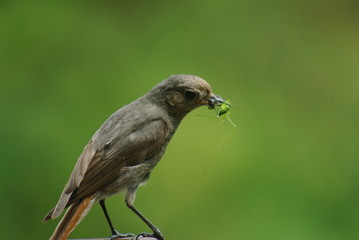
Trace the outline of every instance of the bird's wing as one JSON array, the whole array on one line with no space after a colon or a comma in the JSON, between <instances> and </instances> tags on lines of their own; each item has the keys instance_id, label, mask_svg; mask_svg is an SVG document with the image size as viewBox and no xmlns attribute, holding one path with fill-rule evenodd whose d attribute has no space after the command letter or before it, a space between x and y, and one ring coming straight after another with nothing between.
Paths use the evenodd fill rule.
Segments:
<instances>
[{"instance_id":1,"label":"bird's wing","mask_svg":"<svg viewBox=\"0 0 359 240\"><path fill-rule=\"evenodd\" d=\"M136 124L136 130L132 132L123 135L115 136L118 131L111 131L111 134L107 133L109 141L104 144L98 144L96 138L96 134L87 145L80 156L73 170L69 180L64 189L57 204L53 210L48 213L44 220L58 217L66 207L70 205L77 200L94 193L117 179L120 171L124 166L131 166L139 164L157 153L164 144L169 134L168 124L161 118L157 118L150 121L145 121ZM103 147L98 149L99 145ZM105 140L101 137L101 141Z\"/></svg>"},{"instance_id":2,"label":"bird's wing","mask_svg":"<svg viewBox=\"0 0 359 240\"><path fill-rule=\"evenodd\" d=\"M126 166L134 166L146 161L149 158L153 156L160 151L161 148L164 144L169 134L167 123L161 119L157 119L145 124L124 138L118 139L114 139L109 148L104 150L103 154L95 155L89 166L87 171L80 185L73 193L68 205L82 198L99 190L103 187L113 182L117 179L122 168Z\"/></svg>"}]
</instances>

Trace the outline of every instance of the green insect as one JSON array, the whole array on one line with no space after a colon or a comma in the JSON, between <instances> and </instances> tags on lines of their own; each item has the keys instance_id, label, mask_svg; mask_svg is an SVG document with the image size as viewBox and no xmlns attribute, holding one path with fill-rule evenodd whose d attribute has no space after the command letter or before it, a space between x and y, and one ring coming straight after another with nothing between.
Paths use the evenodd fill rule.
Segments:
<instances>
[{"instance_id":1,"label":"green insect","mask_svg":"<svg viewBox=\"0 0 359 240\"><path fill-rule=\"evenodd\" d=\"M219 108L217 112L217 118L222 115L225 114L229 113L227 114L229 114L230 107L230 103L226 101L226 102L221 103L219 106Z\"/></svg>"},{"instance_id":2,"label":"green insect","mask_svg":"<svg viewBox=\"0 0 359 240\"><path fill-rule=\"evenodd\" d=\"M215 96L212 100L208 102L208 108L211 109L216 109L217 111L217 118L218 118L223 115L232 125L232 126L236 127L236 126L231 120L229 116L230 112L229 114L231 104L230 104L229 100L225 101L219 96Z\"/></svg>"},{"instance_id":3,"label":"green insect","mask_svg":"<svg viewBox=\"0 0 359 240\"><path fill-rule=\"evenodd\" d=\"M217 118L218 118L223 115L224 115L225 118L230 122L233 127L237 127L236 126L232 121L229 116L230 114L230 106L231 106L228 100L227 101L220 103L218 106L217 114Z\"/></svg>"},{"instance_id":4,"label":"green insect","mask_svg":"<svg viewBox=\"0 0 359 240\"><path fill-rule=\"evenodd\" d=\"M216 114L217 119L223 116L223 120L222 120L220 124L224 121L224 119L227 119L234 128L231 131L227 136L227 137L220 142L218 146L219 149L221 149L221 147L234 132L236 130L236 126L232 121L229 116L230 114L230 109L231 105L229 101L230 100L225 101L219 96L216 97L218 98L213 98L212 100L208 102L208 108L211 109L216 109Z\"/></svg>"},{"instance_id":5,"label":"green insect","mask_svg":"<svg viewBox=\"0 0 359 240\"><path fill-rule=\"evenodd\" d=\"M216 107L217 113L217 118L221 117L222 116L226 119L227 119L230 124L234 127L232 131L227 135L227 137L222 140L217 147L219 148L217 149L221 149L221 147L229 138L234 132L236 128L236 126L230 118L229 116L230 114L230 109L231 105L228 99L227 101L220 103L217 104L217 109Z\"/></svg>"}]
</instances>

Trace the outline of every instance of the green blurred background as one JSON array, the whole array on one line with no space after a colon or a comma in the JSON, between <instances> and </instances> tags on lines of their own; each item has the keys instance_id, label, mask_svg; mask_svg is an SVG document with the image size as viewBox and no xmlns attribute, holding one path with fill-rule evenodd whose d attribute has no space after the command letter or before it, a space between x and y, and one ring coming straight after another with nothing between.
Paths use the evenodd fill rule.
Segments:
<instances>
[{"instance_id":1,"label":"green blurred background","mask_svg":"<svg viewBox=\"0 0 359 240\"><path fill-rule=\"evenodd\" d=\"M354 0L320 1L266 1L240 0L124 1L107 0L97 1L2 1L0 5L0 46L1 166L0 239L25 238L31 240L47 239L55 228L57 220L42 225L41 219L55 204L83 147L104 120L117 109L144 94L160 81L172 74L181 73L195 74L204 78L212 85L214 92L235 103L231 110L231 116L237 127L232 134L233 128L228 122L215 119L215 112L204 108L196 110L185 119L170 144L164 157L153 173L147 185L139 190L135 205L158 226L169 240L197 239L290 240L316 240L359 239L359 152L359 2ZM112 219L119 231L138 233L149 230L124 204L122 194L107 200ZM72 234L72 238L109 236L109 228L97 204L86 218Z\"/></svg>"}]
</instances>

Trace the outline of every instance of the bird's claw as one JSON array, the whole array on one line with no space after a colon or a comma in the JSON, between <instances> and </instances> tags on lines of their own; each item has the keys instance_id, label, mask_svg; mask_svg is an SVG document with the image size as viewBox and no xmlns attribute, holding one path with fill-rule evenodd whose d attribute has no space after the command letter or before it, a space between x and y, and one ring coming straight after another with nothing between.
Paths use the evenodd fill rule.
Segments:
<instances>
[{"instance_id":1,"label":"bird's claw","mask_svg":"<svg viewBox=\"0 0 359 240\"><path fill-rule=\"evenodd\" d=\"M161 240L165 240L164 237L161 232L157 232L153 233L142 233L136 236L137 237L133 240L140 240L141 238L150 237L157 238L155 239Z\"/></svg>"}]
</instances>

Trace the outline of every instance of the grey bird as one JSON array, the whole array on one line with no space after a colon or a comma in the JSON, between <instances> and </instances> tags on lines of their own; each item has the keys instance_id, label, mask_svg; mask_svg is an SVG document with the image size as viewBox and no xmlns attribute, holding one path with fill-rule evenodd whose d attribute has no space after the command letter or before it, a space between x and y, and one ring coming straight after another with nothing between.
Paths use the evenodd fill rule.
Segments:
<instances>
[{"instance_id":1,"label":"grey bird","mask_svg":"<svg viewBox=\"0 0 359 240\"><path fill-rule=\"evenodd\" d=\"M169 142L181 121L190 111L198 107L207 105L211 108L224 102L222 98L212 93L211 86L202 78L192 75L179 74L171 76L160 83L142 97L116 111L96 132L85 147L76 164L56 206L46 215L43 222L59 217L66 208L68 208L65 214L57 226L50 240L65 240L86 215L95 203L99 201L111 230L112 238L130 237L127 235L119 234L112 224L105 206L105 199L116 193L125 191L125 201L128 207L146 223L153 233L148 235L164 240L163 236L159 229L140 213L134 206L137 188L149 178L152 169L157 165L164 153Z\"/></svg>"}]
</instances>

